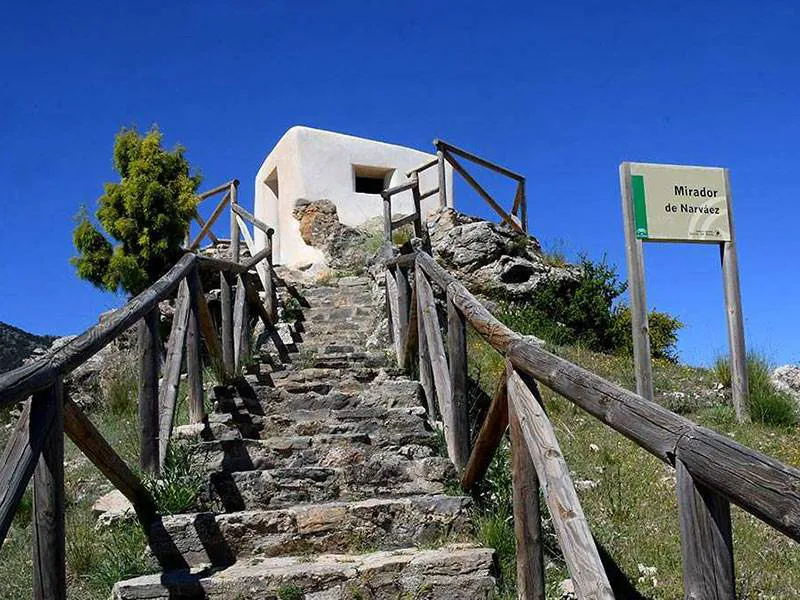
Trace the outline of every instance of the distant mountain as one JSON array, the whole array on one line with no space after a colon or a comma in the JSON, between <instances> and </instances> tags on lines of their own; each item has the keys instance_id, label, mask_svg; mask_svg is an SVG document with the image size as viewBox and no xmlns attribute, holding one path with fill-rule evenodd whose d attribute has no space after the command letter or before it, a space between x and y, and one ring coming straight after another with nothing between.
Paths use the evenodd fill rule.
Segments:
<instances>
[{"instance_id":1,"label":"distant mountain","mask_svg":"<svg viewBox=\"0 0 800 600\"><path fill-rule=\"evenodd\" d=\"M46 351L57 337L48 335L41 336L32 334L13 326L0 322L0 373L9 371L21 365L24 359L29 358L37 347Z\"/></svg>"}]
</instances>

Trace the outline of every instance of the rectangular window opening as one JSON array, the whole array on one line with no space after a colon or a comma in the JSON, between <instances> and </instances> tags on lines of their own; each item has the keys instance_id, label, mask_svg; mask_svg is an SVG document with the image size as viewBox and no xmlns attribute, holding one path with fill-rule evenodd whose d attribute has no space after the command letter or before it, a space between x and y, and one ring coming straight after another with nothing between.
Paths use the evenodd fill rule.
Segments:
<instances>
[{"instance_id":1,"label":"rectangular window opening","mask_svg":"<svg viewBox=\"0 0 800 600\"><path fill-rule=\"evenodd\" d=\"M388 184L393 170L385 168L353 165L354 183L355 192L360 193L377 195L388 188Z\"/></svg>"}]
</instances>

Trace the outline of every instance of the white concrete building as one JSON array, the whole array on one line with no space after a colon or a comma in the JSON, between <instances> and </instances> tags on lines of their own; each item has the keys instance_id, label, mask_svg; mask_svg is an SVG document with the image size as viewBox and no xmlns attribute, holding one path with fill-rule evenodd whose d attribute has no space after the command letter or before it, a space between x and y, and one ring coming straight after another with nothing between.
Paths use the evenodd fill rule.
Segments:
<instances>
[{"instance_id":1,"label":"white concrete building","mask_svg":"<svg viewBox=\"0 0 800 600\"><path fill-rule=\"evenodd\" d=\"M298 201L330 200L336 205L340 222L355 227L383 214L383 202L379 192L407 181L405 172L432 159L434 155L409 148L296 125L285 133L263 163L255 179L255 215L276 229L273 242L275 264L293 265L321 262L325 259L319 250L305 244L300 234L299 223L292 215ZM392 206L394 214L410 214L413 209L412 195L410 191L392 197ZM424 171L419 179L422 193L438 186L438 175L435 167ZM446 182L448 205L452 206L452 172L448 164ZM438 206L438 195L423 200L423 214ZM265 236L259 235L256 242L262 248Z\"/></svg>"}]
</instances>

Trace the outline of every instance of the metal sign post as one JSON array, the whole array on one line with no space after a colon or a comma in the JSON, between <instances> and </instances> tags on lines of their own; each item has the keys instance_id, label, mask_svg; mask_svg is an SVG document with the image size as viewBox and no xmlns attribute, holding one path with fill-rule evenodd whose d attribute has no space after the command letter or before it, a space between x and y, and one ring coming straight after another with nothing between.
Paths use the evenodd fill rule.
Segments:
<instances>
[{"instance_id":1,"label":"metal sign post","mask_svg":"<svg viewBox=\"0 0 800 600\"><path fill-rule=\"evenodd\" d=\"M720 247L731 363L731 384L734 408L739 421L747 419L747 403L748 391L745 342L738 269L732 213L729 174L728 169L624 162L619 166L631 306L632 331L637 394L653 400L653 385L644 273L643 241L714 243Z\"/></svg>"}]
</instances>

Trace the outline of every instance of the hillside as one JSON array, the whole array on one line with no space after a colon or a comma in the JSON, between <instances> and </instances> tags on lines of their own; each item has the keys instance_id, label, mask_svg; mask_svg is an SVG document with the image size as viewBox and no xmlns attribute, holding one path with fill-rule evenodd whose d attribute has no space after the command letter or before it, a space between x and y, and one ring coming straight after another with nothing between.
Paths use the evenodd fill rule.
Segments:
<instances>
[{"instance_id":1,"label":"hillside","mask_svg":"<svg viewBox=\"0 0 800 600\"><path fill-rule=\"evenodd\" d=\"M24 359L29 357L37 349L48 349L57 336L45 335L36 335L0 321L0 372L5 372L13 369L21 365Z\"/></svg>"}]
</instances>

